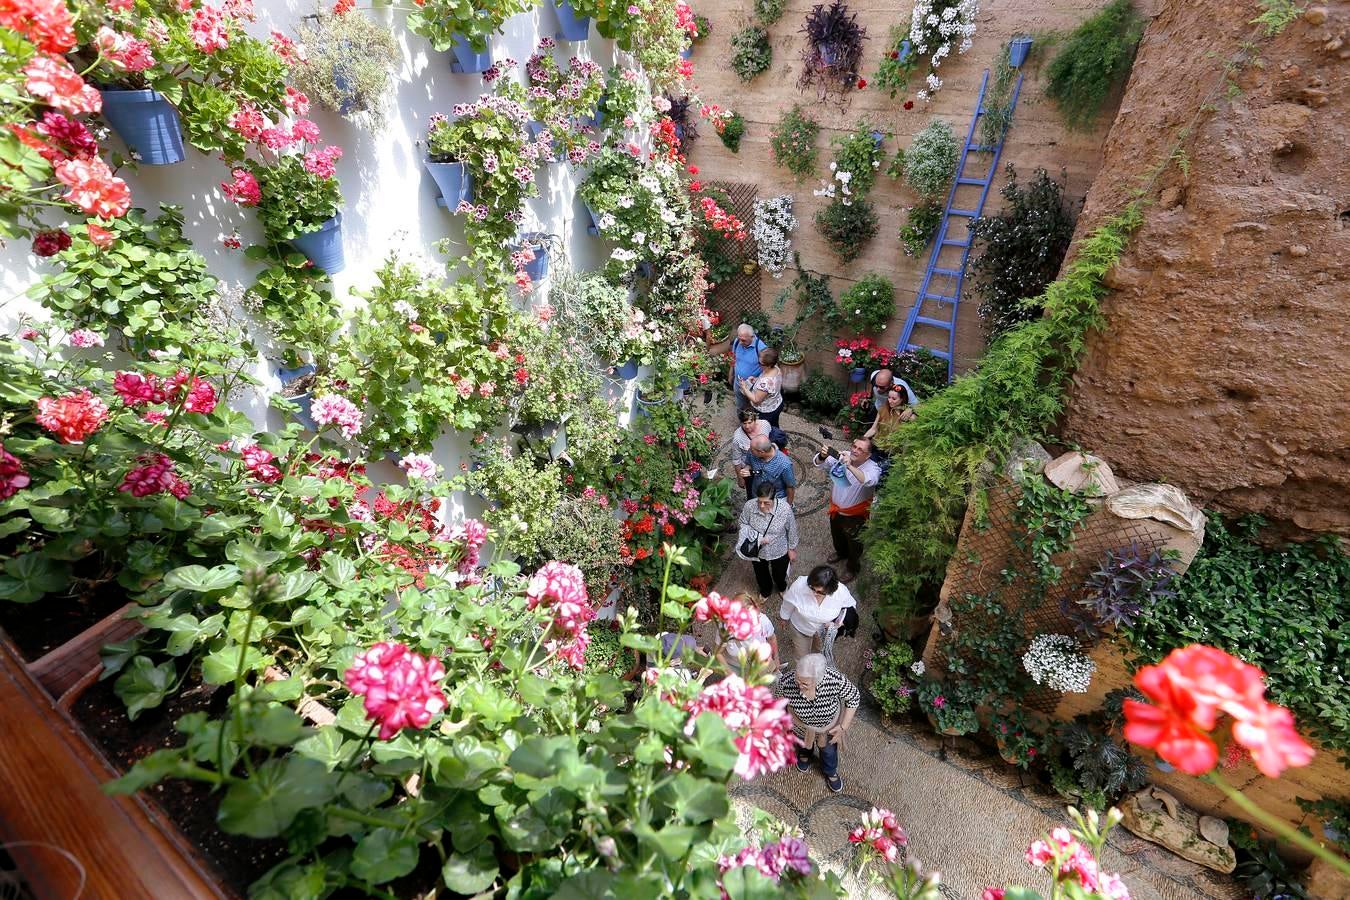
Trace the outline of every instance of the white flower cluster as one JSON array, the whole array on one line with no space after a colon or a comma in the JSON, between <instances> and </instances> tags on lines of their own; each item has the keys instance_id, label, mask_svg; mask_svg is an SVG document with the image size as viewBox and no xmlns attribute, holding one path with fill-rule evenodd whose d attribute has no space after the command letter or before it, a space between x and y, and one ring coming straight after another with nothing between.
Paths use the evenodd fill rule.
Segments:
<instances>
[{"instance_id":1,"label":"white flower cluster","mask_svg":"<svg viewBox=\"0 0 1350 900\"><path fill-rule=\"evenodd\" d=\"M791 233L797 226L797 220L792 213L792 198L790 194L755 201L751 233L757 247L759 266L778 278L791 260Z\"/></svg>"},{"instance_id":2,"label":"white flower cluster","mask_svg":"<svg viewBox=\"0 0 1350 900\"><path fill-rule=\"evenodd\" d=\"M918 99L927 101L942 87L942 81L934 72L950 54L955 43L957 54L963 54L971 48L976 27L975 20L979 6L978 0L916 0L912 16L909 36L913 52L921 56L928 55L930 60L930 71L926 78L926 87L917 92Z\"/></svg>"},{"instance_id":3,"label":"white flower cluster","mask_svg":"<svg viewBox=\"0 0 1350 900\"><path fill-rule=\"evenodd\" d=\"M1028 650L1022 657L1023 667L1031 678L1038 684L1063 693L1085 693L1089 688L1096 665L1091 659L1079 652L1079 645L1073 637L1062 634L1040 634L1033 639Z\"/></svg>"},{"instance_id":4,"label":"white flower cluster","mask_svg":"<svg viewBox=\"0 0 1350 900\"><path fill-rule=\"evenodd\" d=\"M822 179L820 189L813 191L813 195L834 199L838 196L842 197L843 205L850 206L852 193L850 186L853 176L850 171L838 169L837 163L832 161L829 166L834 173L832 179Z\"/></svg>"}]
</instances>

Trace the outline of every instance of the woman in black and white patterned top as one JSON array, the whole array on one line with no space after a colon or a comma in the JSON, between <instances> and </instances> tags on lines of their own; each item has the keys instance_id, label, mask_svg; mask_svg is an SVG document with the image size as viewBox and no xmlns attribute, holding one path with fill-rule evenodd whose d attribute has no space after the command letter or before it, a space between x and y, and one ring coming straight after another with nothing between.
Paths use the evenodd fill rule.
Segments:
<instances>
[{"instance_id":1,"label":"woman in black and white patterned top","mask_svg":"<svg viewBox=\"0 0 1350 900\"><path fill-rule=\"evenodd\" d=\"M794 670L788 666L782 667L774 686L774 695L787 700L795 730L803 745L797 749L797 766L800 771L809 771L815 748L820 747L821 768L831 792L840 792L843 786L842 778L838 774L838 752L844 734L850 726L861 701L860 690L846 676L828 664L822 654L808 654L798 661Z\"/></svg>"}]
</instances>

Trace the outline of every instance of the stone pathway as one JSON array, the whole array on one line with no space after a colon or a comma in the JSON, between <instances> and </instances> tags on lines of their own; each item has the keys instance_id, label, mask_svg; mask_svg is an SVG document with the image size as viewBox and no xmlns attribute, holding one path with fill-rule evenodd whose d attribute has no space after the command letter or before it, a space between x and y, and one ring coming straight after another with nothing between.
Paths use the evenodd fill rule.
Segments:
<instances>
[{"instance_id":1,"label":"stone pathway","mask_svg":"<svg viewBox=\"0 0 1350 900\"><path fill-rule=\"evenodd\" d=\"M884 897L887 893L858 882L850 870L852 851L846 836L863 812L875 805L895 810L910 837L909 855L941 873L945 897L978 900L985 885L1021 884L1044 891L1048 882L1026 864L1022 854L1031 841L1067 820L1062 800L967 740L946 738L945 745L929 729L882 717L866 697L841 753L842 794L830 794L819 771L800 773L794 768L733 786L732 794L743 814L756 805L802 830L817 859L843 876L851 897ZM1213 873L1118 829L1102 863L1109 871L1120 871L1136 900L1190 900L1194 898L1238 898L1246 895L1233 880ZM825 561L832 551L827 522L828 483L825 473L810 466L810 458L821 441L818 426L786 411L782 418L799 484L795 505L801 537L794 577ZM858 596L862 623L857 639L841 641L836 648L838 668L860 685L863 672L862 650L872 644L874 597ZM715 589L725 595L755 588L751 567L732 553ZM775 609L765 609L780 629L779 652L790 661L793 653ZM718 466L729 464L730 440L720 451ZM843 436L836 432L835 446L843 446Z\"/></svg>"}]
</instances>

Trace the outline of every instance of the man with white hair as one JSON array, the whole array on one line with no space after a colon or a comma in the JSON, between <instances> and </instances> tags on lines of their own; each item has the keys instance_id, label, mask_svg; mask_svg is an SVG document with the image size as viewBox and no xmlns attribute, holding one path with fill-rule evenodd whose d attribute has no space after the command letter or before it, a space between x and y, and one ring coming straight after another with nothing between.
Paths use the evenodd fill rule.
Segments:
<instances>
[{"instance_id":1,"label":"man with white hair","mask_svg":"<svg viewBox=\"0 0 1350 900\"><path fill-rule=\"evenodd\" d=\"M749 324L742 323L731 341L730 345L734 358L734 365L731 369L729 377L738 412L746 407L749 399L738 387L744 380L757 378L762 372L760 353L768 347Z\"/></svg>"},{"instance_id":2,"label":"man with white hair","mask_svg":"<svg viewBox=\"0 0 1350 900\"><path fill-rule=\"evenodd\" d=\"M782 666L774 685L774 695L787 700L795 731L802 743L797 750L797 769L804 772L810 770L812 757L818 747L822 773L831 792L839 793L844 785L838 773L838 755L844 734L851 725L861 700L860 690L847 677L830 665L822 654L813 653L800 657L794 669L787 665Z\"/></svg>"}]
</instances>

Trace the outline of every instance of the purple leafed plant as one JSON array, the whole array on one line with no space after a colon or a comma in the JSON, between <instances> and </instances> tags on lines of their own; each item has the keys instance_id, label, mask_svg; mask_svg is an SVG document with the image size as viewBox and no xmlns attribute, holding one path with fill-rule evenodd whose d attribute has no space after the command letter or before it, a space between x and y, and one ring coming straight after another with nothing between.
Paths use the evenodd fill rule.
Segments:
<instances>
[{"instance_id":1,"label":"purple leafed plant","mask_svg":"<svg viewBox=\"0 0 1350 900\"><path fill-rule=\"evenodd\" d=\"M866 28L856 22L856 15L840 0L836 0L828 6L816 5L808 14L801 30L806 36L806 46L802 52L803 70L799 80L799 90L810 84L817 84L822 94L833 91L843 94L856 86L862 87L858 74L862 53L862 43L866 38Z\"/></svg>"},{"instance_id":2,"label":"purple leafed plant","mask_svg":"<svg viewBox=\"0 0 1350 900\"><path fill-rule=\"evenodd\" d=\"M1129 545L1107 552L1100 565L1088 578L1085 585L1087 594L1076 602L1092 614L1097 627L1129 627L1148 608L1158 601L1175 597L1177 593L1172 588L1176 575L1167 556L1156 548L1146 552L1136 541Z\"/></svg>"}]
</instances>

